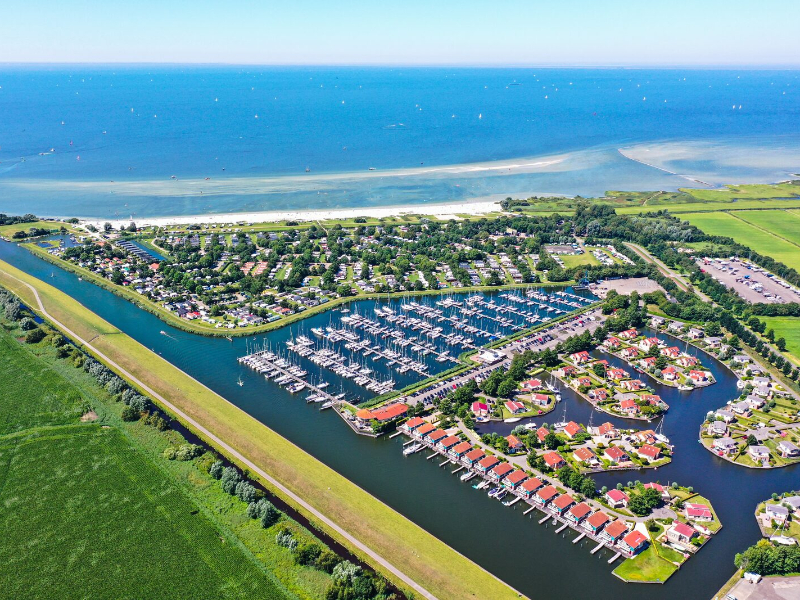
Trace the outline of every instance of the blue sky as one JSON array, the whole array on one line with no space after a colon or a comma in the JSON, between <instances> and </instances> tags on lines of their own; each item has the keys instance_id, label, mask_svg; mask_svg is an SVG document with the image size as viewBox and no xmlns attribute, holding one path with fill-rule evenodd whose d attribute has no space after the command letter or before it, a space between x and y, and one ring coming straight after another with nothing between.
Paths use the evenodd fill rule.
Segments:
<instances>
[{"instance_id":1,"label":"blue sky","mask_svg":"<svg viewBox=\"0 0 800 600\"><path fill-rule=\"evenodd\" d=\"M800 3L795 0L718 0L560 1L416 1L284 0L280 2L245 0L19 0L5 4L0 21L0 62L172 62L282 64L362 64L569 65L673 65L800 66L800 38L785 26L800 22Z\"/></svg>"}]
</instances>

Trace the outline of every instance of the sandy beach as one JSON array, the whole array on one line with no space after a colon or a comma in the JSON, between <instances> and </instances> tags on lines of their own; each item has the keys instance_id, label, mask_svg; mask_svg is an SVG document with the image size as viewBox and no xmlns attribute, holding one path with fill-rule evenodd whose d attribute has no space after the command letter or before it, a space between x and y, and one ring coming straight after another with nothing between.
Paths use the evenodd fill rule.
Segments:
<instances>
[{"instance_id":1,"label":"sandy beach","mask_svg":"<svg viewBox=\"0 0 800 600\"><path fill-rule=\"evenodd\" d=\"M361 216L378 218L399 216L408 214L429 215L443 220L458 219L458 215L482 215L502 210L498 199L484 199L472 202L433 204L421 204L398 206L383 206L301 211L271 211L160 217L147 217L134 219L138 227L157 226L161 227L181 225L226 224L277 222L290 220L295 221L320 221L340 219L350 219ZM132 220L128 219L109 220L88 218L81 219L82 223L102 227L107 221L117 228L128 225Z\"/></svg>"}]
</instances>

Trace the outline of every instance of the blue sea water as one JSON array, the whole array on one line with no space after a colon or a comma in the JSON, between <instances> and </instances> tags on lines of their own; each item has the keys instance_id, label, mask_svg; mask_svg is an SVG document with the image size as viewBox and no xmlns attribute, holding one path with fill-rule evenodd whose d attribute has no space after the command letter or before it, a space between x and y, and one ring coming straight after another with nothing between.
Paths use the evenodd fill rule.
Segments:
<instances>
[{"instance_id":1,"label":"blue sea water","mask_svg":"<svg viewBox=\"0 0 800 600\"><path fill-rule=\"evenodd\" d=\"M683 174L714 185L726 181L775 181L800 170L800 82L797 71L634 70L626 69L285 68L174 66L80 66L0 66L0 211L99 217L133 214L147 216L451 202L490 197L539 193L601 194L608 189L672 189L689 184ZM638 159L659 169L626 158L617 149L635 147ZM434 167L482 163L484 168L438 169Z\"/></svg>"}]
</instances>

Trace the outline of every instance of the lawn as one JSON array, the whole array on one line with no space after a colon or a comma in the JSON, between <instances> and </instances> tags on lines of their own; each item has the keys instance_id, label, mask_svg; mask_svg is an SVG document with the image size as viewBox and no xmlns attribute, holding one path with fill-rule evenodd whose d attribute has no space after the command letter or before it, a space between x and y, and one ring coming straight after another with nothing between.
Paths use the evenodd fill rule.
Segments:
<instances>
[{"instance_id":1,"label":"lawn","mask_svg":"<svg viewBox=\"0 0 800 600\"><path fill-rule=\"evenodd\" d=\"M34 285L48 311L56 318L121 366L137 380L168 401L178 411L194 421L193 430L207 438L198 426L225 441L224 452L277 494L299 509L317 525L352 547L339 532L312 512L312 508L383 557L438 597L464 598L468 597L517 598L517 593L474 563L293 444L94 314L73 299L50 285L0 261L0 282L20 295L28 305L38 306L32 293L21 281ZM397 581L391 573L381 568L384 574ZM300 505L298 498L303 499L308 505Z\"/></svg>"},{"instance_id":2,"label":"lawn","mask_svg":"<svg viewBox=\"0 0 800 600\"><path fill-rule=\"evenodd\" d=\"M564 263L566 269L584 265L591 266L600 265L599 261L591 254L587 252L579 255L563 255L559 256Z\"/></svg>"},{"instance_id":3,"label":"lawn","mask_svg":"<svg viewBox=\"0 0 800 600\"><path fill-rule=\"evenodd\" d=\"M76 425L0 442L0 503L4 508L0 521L4 541L0 546L0 560L4 566L3 593L6 597L43 597L76 598L97 597L132 598L162 597L279 598L290 597L215 528L153 464L137 456L118 429L89 425Z\"/></svg>"},{"instance_id":4,"label":"lawn","mask_svg":"<svg viewBox=\"0 0 800 600\"><path fill-rule=\"evenodd\" d=\"M633 558L626 560L615 569L613 573L625 581L634 582L644 582L663 583L674 573L678 570L678 567L672 563L660 557L652 542L648 548Z\"/></svg>"},{"instance_id":5,"label":"lawn","mask_svg":"<svg viewBox=\"0 0 800 600\"><path fill-rule=\"evenodd\" d=\"M736 241L751 248L762 255L769 256L793 268L800 270L800 247L797 246L731 215L723 212L714 213L698 213L682 215L688 221L710 235L718 235L731 237Z\"/></svg>"},{"instance_id":6,"label":"lawn","mask_svg":"<svg viewBox=\"0 0 800 600\"><path fill-rule=\"evenodd\" d=\"M10 225L0 225L0 236L11 238L16 231L27 231L33 227L40 229L47 229L53 231L58 231L63 226L71 230L71 225L65 223L54 221L36 221L28 223L22 223Z\"/></svg>"}]
</instances>

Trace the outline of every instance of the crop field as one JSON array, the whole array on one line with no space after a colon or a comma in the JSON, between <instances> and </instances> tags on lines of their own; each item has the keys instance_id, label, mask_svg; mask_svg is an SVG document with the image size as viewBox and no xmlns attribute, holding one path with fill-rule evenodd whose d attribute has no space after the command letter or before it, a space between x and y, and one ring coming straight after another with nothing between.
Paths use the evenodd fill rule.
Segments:
<instances>
[{"instance_id":1,"label":"crop field","mask_svg":"<svg viewBox=\"0 0 800 600\"><path fill-rule=\"evenodd\" d=\"M10 598L35 597L84 598L91 597L135 598L158 597L282 598L287 597L254 563L243 559L242 553L187 501L184 495L151 463L138 457L117 429L78 424L0 442L0 503L4 508L0 520L4 540L0 546L0 561L4 566L3 595Z\"/></svg>"},{"instance_id":2,"label":"crop field","mask_svg":"<svg viewBox=\"0 0 800 600\"><path fill-rule=\"evenodd\" d=\"M0 337L0 436L35 427L64 424L77 422L81 414L84 400L79 390L49 368L47 364L37 361L32 361L28 352L19 342L7 333L3 333Z\"/></svg>"},{"instance_id":3,"label":"crop field","mask_svg":"<svg viewBox=\"0 0 800 600\"><path fill-rule=\"evenodd\" d=\"M760 254L772 257L790 267L800 270L800 247L784 240L725 212L716 212L712 213L697 213L681 215L682 217L708 234L732 237L734 240L751 248Z\"/></svg>"},{"instance_id":4,"label":"crop field","mask_svg":"<svg viewBox=\"0 0 800 600\"><path fill-rule=\"evenodd\" d=\"M16 598L159 597L284 598L290 596L238 546L234 538L223 534L165 473L134 448L118 428L79 422L85 406L91 405L101 411L94 390L80 386L70 378L84 376L83 371L49 362L4 329L0 329L0 507L0 562L3 566L3 587L0 597Z\"/></svg>"},{"instance_id":5,"label":"crop field","mask_svg":"<svg viewBox=\"0 0 800 600\"><path fill-rule=\"evenodd\" d=\"M788 241L799 245L800 251L800 213L795 210L769 210L765 211L737 211L733 213L733 216L741 219Z\"/></svg>"}]
</instances>

